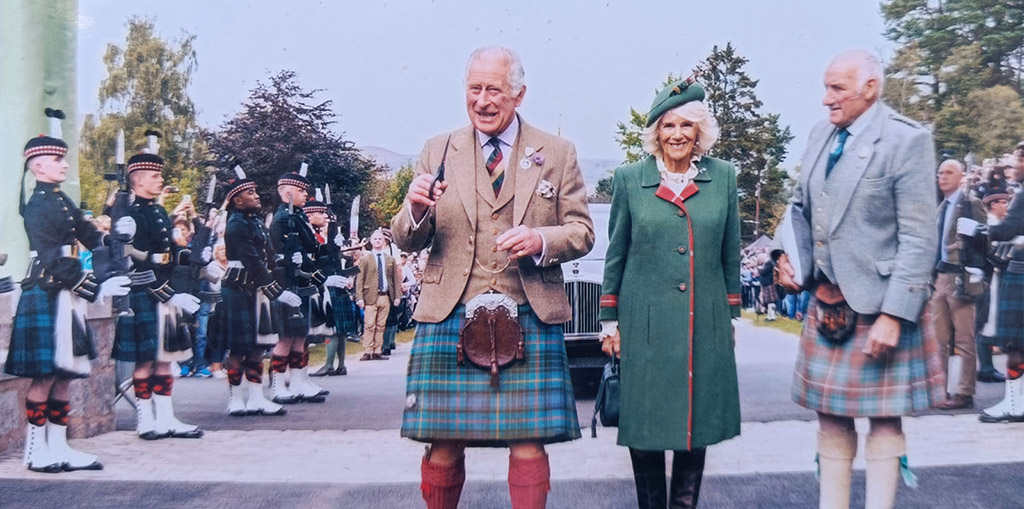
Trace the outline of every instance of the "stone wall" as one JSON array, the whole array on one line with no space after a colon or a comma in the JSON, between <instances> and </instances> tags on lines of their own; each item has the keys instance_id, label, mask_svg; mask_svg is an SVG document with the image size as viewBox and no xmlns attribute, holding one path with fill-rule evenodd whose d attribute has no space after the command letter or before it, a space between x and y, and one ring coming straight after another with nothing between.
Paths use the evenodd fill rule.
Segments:
<instances>
[{"instance_id":1,"label":"stone wall","mask_svg":"<svg viewBox=\"0 0 1024 509\"><path fill-rule=\"evenodd\" d=\"M71 410L69 426L69 435L74 438L86 438L115 430L115 416L113 406L115 382L115 363L110 357L113 342L115 320L111 316L111 308L109 298L103 301L90 305L87 314L87 325L92 331L99 357L94 361L90 378L73 380L70 390ZM30 380L0 374L0 453L10 449L20 449L24 439L25 420L24 403ZM0 349L3 353L0 363L6 361L6 351L9 343L13 318L13 293L0 294Z\"/></svg>"}]
</instances>

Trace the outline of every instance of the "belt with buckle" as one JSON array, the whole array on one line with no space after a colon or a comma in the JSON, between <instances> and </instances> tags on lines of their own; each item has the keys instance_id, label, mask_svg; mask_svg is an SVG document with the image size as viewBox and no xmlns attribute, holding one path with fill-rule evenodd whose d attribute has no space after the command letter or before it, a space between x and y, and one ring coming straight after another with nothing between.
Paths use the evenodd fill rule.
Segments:
<instances>
[{"instance_id":1,"label":"belt with buckle","mask_svg":"<svg viewBox=\"0 0 1024 509\"><path fill-rule=\"evenodd\" d=\"M152 263L161 265L170 264L172 255L170 253L156 253L150 255L149 260Z\"/></svg>"}]
</instances>

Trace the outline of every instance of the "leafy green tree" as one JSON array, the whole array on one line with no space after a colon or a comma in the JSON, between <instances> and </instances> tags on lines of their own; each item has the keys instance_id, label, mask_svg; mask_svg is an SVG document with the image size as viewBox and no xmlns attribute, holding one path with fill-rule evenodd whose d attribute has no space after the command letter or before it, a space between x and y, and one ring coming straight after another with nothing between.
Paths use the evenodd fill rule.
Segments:
<instances>
[{"instance_id":1,"label":"leafy green tree","mask_svg":"<svg viewBox=\"0 0 1024 509\"><path fill-rule=\"evenodd\" d=\"M116 132L124 128L126 139L126 160L146 145L145 130L158 129L163 135L160 144L160 155L165 159L165 180L182 188L183 193L195 193L199 173L194 163L205 158L205 148L199 135L194 104L187 92L197 65L194 35L186 33L176 40L168 41L156 36L154 20L135 17L127 22L127 35L123 46L109 44L103 58L107 76L101 83L98 95L100 107L98 113L86 115L81 133L80 168L83 190L82 196L90 208L99 210L109 191L109 185L103 181L103 174L114 169ZM172 208L180 198L180 194L169 198L167 205Z\"/></svg>"},{"instance_id":2,"label":"leafy green tree","mask_svg":"<svg viewBox=\"0 0 1024 509\"><path fill-rule=\"evenodd\" d=\"M982 158L993 157L1012 151L1019 140L1024 139L1024 103L1019 95L1010 87L1001 85L972 91L959 104L947 106L939 113L936 119L935 137L937 148L952 150L957 157L963 157L970 152Z\"/></svg>"},{"instance_id":3,"label":"leafy green tree","mask_svg":"<svg viewBox=\"0 0 1024 509\"><path fill-rule=\"evenodd\" d=\"M218 185L222 186L236 177L231 169L237 164L255 181L264 206L268 211L276 208L280 201L277 195L277 179L284 173L299 170L302 162L308 163L308 177L315 187L321 188L326 184L330 185L334 212L341 218L348 218L352 199L363 192L376 166L356 149L352 143L332 129L337 122L331 100L321 101L316 98L320 89L306 90L301 87L295 72L286 70L273 75L266 81L258 81L239 113L224 123L218 131L205 133L211 156L210 165L217 168ZM362 233L368 231L367 221L373 219L367 207L363 207L360 221Z\"/></svg>"},{"instance_id":4,"label":"leafy green tree","mask_svg":"<svg viewBox=\"0 0 1024 509\"><path fill-rule=\"evenodd\" d=\"M699 81L704 84L707 95L705 102L720 126L720 138L709 155L734 162L738 168L737 182L739 190L741 218L744 222L744 234L752 235L773 230L781 208L774 205L785 203L787 174L779 166L787 157L787 145L793 138L788 126L781 125L779 115L762 112L762 102L758 99L755 91L758 81L749 76L744 68L748 60L738 54L729 42L725 47L714 46L710 54L698 67L701 71ZM629 121L618 123L617 140L624 151L626 164L646 157L642 150L642 132L646 123L646 114L631 109ZM598 182L598 193L610 193L610 176ZM681 78L670 73L659 89Z\"/></svg>"},{"instance_id":5,"label":"leafy green tree","mask_svg":"<svg viewBox=\"0 0 1024 509\"><path fill-rule=\"evenodd\" d=\"M391 220L401 207L415 173L412 165L404 165L392 176L387 176L387 172L378 172L367 194L373 198L368 206L373 215L377 225L384 226L389 225Z\"/></svg>"}]
</instances>

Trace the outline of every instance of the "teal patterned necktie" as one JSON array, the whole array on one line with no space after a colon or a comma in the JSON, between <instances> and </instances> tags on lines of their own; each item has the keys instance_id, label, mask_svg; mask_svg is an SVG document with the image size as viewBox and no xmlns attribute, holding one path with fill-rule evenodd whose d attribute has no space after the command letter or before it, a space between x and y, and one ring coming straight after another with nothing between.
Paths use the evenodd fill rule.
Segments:
<instances>
[{"instance_id":1,"label":"teal patterned necktie","mask_svg":"<svg viewBox=\"0 0 1024 509\"><path fill-rule=\"evenodd\" d=\"M842 154L844 149L845 143L850 134L846 128L841 128L838 133L838 143L836 147L829 155L826 171L826 178L827 178Z\"/></svg>"}]
</instances>

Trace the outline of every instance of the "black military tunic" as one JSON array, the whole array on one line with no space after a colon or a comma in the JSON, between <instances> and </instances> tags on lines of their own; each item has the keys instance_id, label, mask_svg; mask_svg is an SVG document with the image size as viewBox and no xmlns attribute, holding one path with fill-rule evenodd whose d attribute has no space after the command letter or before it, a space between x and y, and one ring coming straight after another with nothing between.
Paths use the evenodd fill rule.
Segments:
<instances>
[{"instance_id":1,"label":"black military tunic","mask_svg":"<svg viewBox=\"0 0 1024 509\"><path fill-rule=\"evenodd\" d=\"M282 204L274 215L270 228L271 238L279 267L283 269L283 278L279 281L284 288L292 291L303 299L300 308L284 308L283 335L290 337L305 337L309 331L311 314L310 296L317 294L322 287L327 275L318 269L313 257L319 248L319 244L309 224L307 216L301 208L295 207L290 215L287 204ZM300 265L292 264L292 258L295 253L301 253L302 261Z\"/></svg>"},{"instance_id":2,"label":"black military tunic","mask_svg":"<svg viewBox=\"0 0 1024 509\"><path fill-rule=\"evenodd\" d=\"M55 365L55 327L57 320L57 303L59 291L67 290L91 303L97 298L98 284L92 273L84 270L78 257L76 241L92 251L105 243L106 235L95 227L67 195L62 192L57 184L39 183L23 211L25 227L31 249L34 253L29 275L22 283L23 292L18 303L8 356L4 366L5 373L25 377L40 377L58 374L69 376L84 375L57 369ZM88 336L88 331L75 328L75 354L96 357Z\"/></svg>"},{"instance_id":3,"label":"black military tunic","mask_svg":"<svg viewBox=\"0 0 1024 509\"><path fill-rule=\"evenodd\" d=\"M244 354L256 346L258 334L267 335L277 333L269 306L263 307L262 317L256 317L257 291L272 302L284 291L275 279L275 254L268 231L263 222L258 211L252 212L230 211L224 237L229 269L222 282L222 301L216 308L222 338L218 341L236 354Z\"/></svg>"},{"instance_id":4,"label":"black military tunic","mask_svg":"<svg viewBox=\"0 0 1024 509\"><path fill-rule=\"evenodd\" d=\"M165 208L152 199L136 197L130 208L129 214L136 222L137 232L130 246L130 255L135 273L152 272L155 280L147 285L133 286L129 295L133 316L119 317L112 358L129 362L143 362L157 359L158 339L163 332L164 352L182 352L192 347L185 328L167 321L164 331L159 330L159 303L166 303L176 292L171 283L173 273L179 267L187 269L191 252L176 245L172 239L172 225Z\"/></svg>"}]
</instances>

